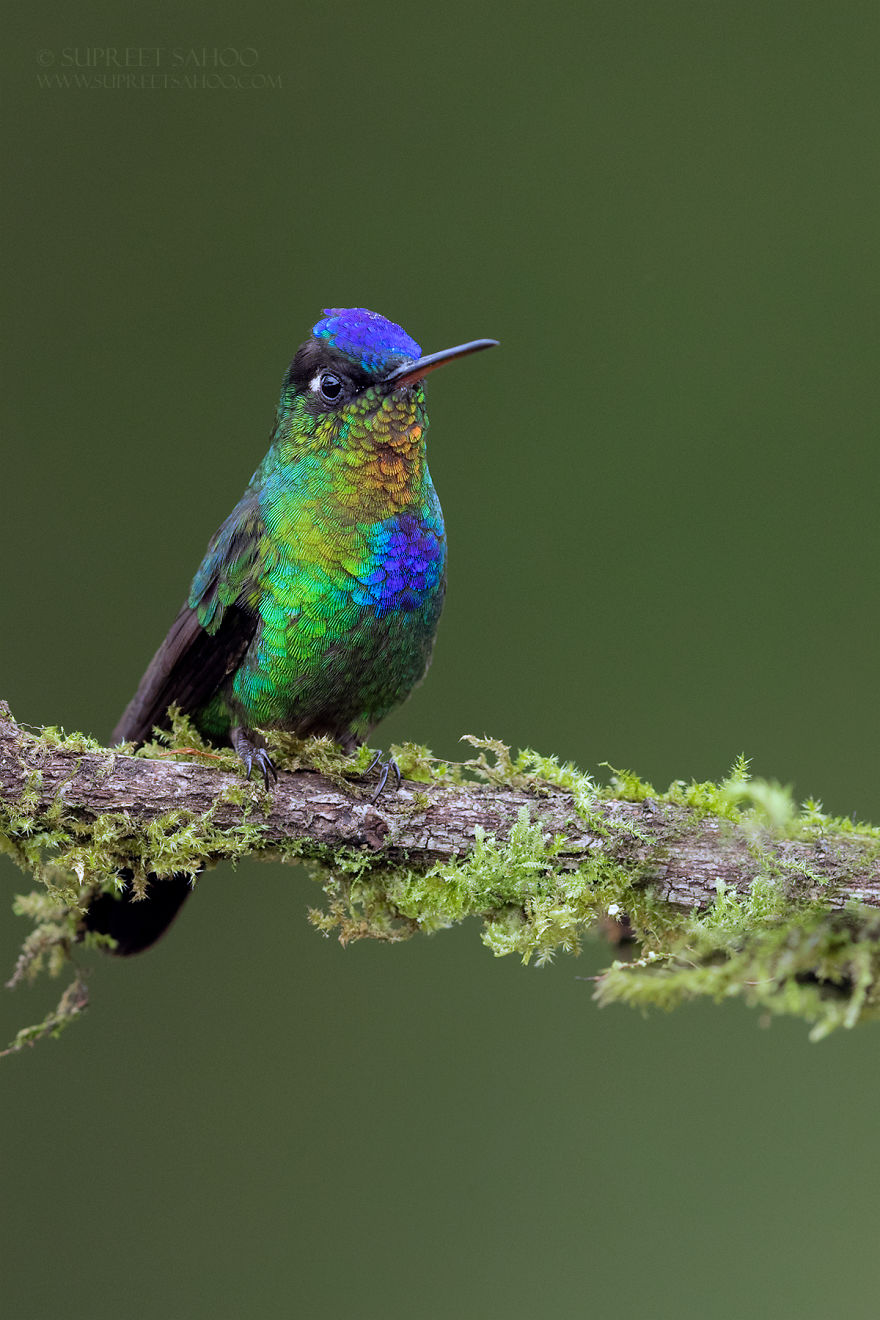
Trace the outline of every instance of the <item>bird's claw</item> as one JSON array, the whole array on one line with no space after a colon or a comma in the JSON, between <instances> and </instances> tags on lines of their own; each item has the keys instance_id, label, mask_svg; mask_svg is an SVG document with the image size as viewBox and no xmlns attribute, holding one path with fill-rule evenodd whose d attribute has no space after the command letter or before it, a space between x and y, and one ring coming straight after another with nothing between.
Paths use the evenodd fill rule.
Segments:
<instances>
[{"instance_id":1,"label":"bird's claw","mask_svg":"<svg viewBox=\"0 0 880 1320\"><path fill-rule=\"evenodd\" d=\"M258 770L263 776L265 789L268 793L270 786L270 774L276 784L278 779L278 773L270 756L265 748L258 748L247 758L247 780L251 779L253 763L256 762Z\"/></svg>"},{"instance_id":2,"label":"bird's claw","mask_svg":"<svg viewBox=\"0 0 880 1320\"><path fill-rule=\"evenodd\" d=\"M278 779L277 770L266 748L255 742L240 730L234 730L232 738L234 748L243 763L247 778L250 782L255 764L264 781L265 789L268 793L270 786L270 774L276 783Z\"/></svg>"},{"instance_id":3,"label":"bird's claw","mask_svg":"<svg viewBox=\"0 0 880 1320\"><path fill-rule=\"evenodd\" d=\"M380 770L378 784L370 799L373 803L378 799L386 787L390 772L393 771L396 780L395 790L399 788L401 783L401 772L395 759L390 756L384 761L381 752L377 752L364 773L368 775L378 766Z\"/></svg>"}]
</instances>

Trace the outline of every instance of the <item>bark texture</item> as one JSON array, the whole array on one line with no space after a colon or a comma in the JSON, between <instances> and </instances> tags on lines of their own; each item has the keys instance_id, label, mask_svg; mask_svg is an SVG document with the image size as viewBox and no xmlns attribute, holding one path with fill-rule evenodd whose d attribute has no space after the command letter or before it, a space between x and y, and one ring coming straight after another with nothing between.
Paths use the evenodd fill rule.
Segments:
<instances>
[{"instance_id":1,"label":"bark texture","mask_svg":"<svg viewBox=\"0 0 880 1320\"><path fill-rule=\"evenodd\" d=\"M556 788L539 786L533 791L479 784L449 787L408 782L371 803L372 783L353 780L345 788L313 772L281 772L267 804L256 786L245 805L219 800L224 790L242 785L241 776L189 761L141 759L109 751L95 752L49 746L17 725L4 702L0 702L0 804L14 808L26 795L37 818L62 802L64 813L85 824L108 812L126 812L133 821L148 822L171 810L212 811L213 825L224 830L246 823L259 829L261 841L253 853L269 852L288 839L304 840L306 854L323 855L341 848L362 850L375 859L422 869L470 854L478 826L505 842L524 807L547 834L565 838L555 865L575 867L598 852L633 872L662 899L680 907L704 907L713 901L719 881L742 894L765 868L768 854L784 869L799 897L819 898L829 911L841 910L854 901L880 908L880 865L876 838L834 832L808 841L775 839L769 833L662 801L598 800L591 809L593 828L578 815L572 796Z\"/></svg>"}]
</instances>

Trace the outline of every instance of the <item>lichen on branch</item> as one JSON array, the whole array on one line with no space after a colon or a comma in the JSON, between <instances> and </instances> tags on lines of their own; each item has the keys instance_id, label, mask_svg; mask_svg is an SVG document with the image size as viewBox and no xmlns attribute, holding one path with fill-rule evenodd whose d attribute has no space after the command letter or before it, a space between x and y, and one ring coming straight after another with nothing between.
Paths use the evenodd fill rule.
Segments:
<instances>
[{"instance_id":1,"label":"lichen on branch","mask_svg":"<svg viewBox=\"0 0 880 1320\"><path fill-rule=\"evenodd\" d=\"M411 744L393 749L405 778L399 790L372 802L367 749L348 759L327 740L270 735L270 748L283 774L270 792L244 779L234 757L205 745L185 718L175 717L172 732L134 754L51 728L33 734L18 726L0 701L0 848L38 883L34 892L16 899L16 910L33 922L10 984L79 959L82 913L96 891L118 889L120 869L127 867L140 894L173 873L201 874L220 861L249 857L310 863L325 895L310 915L315 927L346 942L363 937L394 941L477 917L489 950L545 963L558 951L576 953L586 932L599 929L626 944L595 984L598 1001L668 1007L699 995L742 998L771 1012L795 1013L811 1022L816 1036L880 1013L880 830L827 816L816 801L797 808L786 789L751 778L741 758L722 784L676 782L662 794L629 772L615 771L604 788L573 767L527 750L514 757L499 741L470 738L476 755L452 765ZM13 1049L62 1027L85 1006L79 975L56 1011L13 1043Z\"/></svg>"}]
</instances>

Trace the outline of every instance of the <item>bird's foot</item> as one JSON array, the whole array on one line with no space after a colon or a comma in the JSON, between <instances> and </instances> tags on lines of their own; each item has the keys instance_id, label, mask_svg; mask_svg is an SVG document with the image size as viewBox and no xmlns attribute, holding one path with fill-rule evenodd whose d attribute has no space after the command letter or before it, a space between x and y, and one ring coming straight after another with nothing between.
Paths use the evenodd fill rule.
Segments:
<instances>
[{"instance_id":1,"label":"bird's foot","mask_svg":"<svg viewBox=\"0 0 880 1320\"><path fill-rule=\"evenodd\" d=\"M369 765L364 772L365 776L370 774L378 765L379 769L379 779L378 784L370 799L373 803L378 799L386 787L390 771L394 774L396 780L395 789L400 788L401 778L401 772L395 759L391 756L384 760L381 751L377 751Z\"/></svg>"},{"instance_id":2,"label":"bird's foot","mask_svg":"<svg viewBox=\"0 0 880 1320\"><path fill-rule=\"evenodd\" d=\"M268 793L270 786L270 774L277 783L278 773L261 737L250 731L235 726L231 732L231 741L234 749L245 767L247 780L251 780L254 764L263 777L265 789Z\"/></svg>"}]
</instances>

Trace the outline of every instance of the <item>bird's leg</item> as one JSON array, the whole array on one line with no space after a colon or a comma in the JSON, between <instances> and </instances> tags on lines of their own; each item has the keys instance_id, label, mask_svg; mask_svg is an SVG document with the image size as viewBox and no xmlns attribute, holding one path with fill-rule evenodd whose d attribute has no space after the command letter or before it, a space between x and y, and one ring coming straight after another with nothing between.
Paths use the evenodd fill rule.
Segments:
<instances>
[{"instance_id":1,"label":"bird's leg","mask_svg":"<svg viewBox=\"0 0 880 1320\"><path fill-rule=\"evenodd\" d=\"M265 742L259 734L236 725L230 732L230 740L235 751L244 764L248 780L250 780L254 763L263 777L266 791L269 791L269 779L270 773L276 782L278 777L277 771L266 749Z\"/></svg>"},{"instance_id":2,"label":"bird's leg","mask_svg":"<svg viewBox=\"0 0 880 1320\"><path fill-rule=\"evenodd\" d=\"M401 781L401 772L395 759L391 756L384 760L381 751L377 751L364 774L368 775L378 766L380 771L378 785L370 800L375 802L385 789L389 776L389 772L393 770L396 780L395 788L399 788Z\"/></svg>"}]
</instances>

